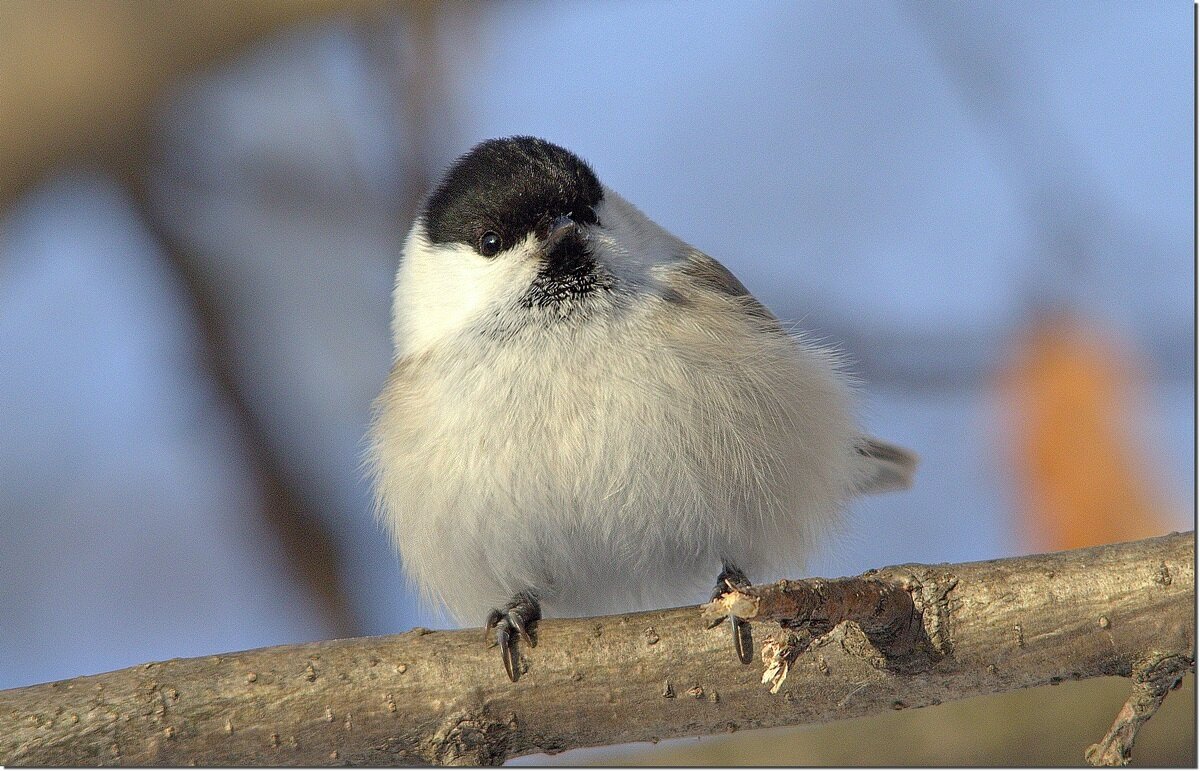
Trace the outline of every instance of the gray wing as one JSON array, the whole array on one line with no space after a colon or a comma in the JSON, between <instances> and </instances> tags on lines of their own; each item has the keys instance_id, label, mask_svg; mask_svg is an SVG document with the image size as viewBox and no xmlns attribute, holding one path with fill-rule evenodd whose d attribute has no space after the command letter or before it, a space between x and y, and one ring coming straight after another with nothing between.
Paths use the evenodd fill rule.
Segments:
<instances>
[{"instance_id":1,"label":"gray wing","mask_svg":"<svg viewBox=\"0 0 1200 771\"><path fill-rule=\"evenodd\" d=\"M681 275L701 287L739 300L746 308L747 312L761 319L769 320L778 325L778 319L763 305L757 300L735 275L717 260L697 250L692 249L684 255L683 261L678 270Z\"/></svg>"},{"instance_id":2,"label":"gray wing","mask_svg":"<svg viewBox=\"0 0 1200 771\"><path fill-rule=\"evenodd\" d=\"M855 442L855 451L859 460L859 473L855 485L863 495L904 490L911 487L919 459L914 452L870 436L862 436ZM773 329L785 333L777 318L755 298L736 276L718 261L695 249L686 254L679 270L681 275L704 288L739 300L749 314L769 323Z\"/></svg>"}]
</instances>

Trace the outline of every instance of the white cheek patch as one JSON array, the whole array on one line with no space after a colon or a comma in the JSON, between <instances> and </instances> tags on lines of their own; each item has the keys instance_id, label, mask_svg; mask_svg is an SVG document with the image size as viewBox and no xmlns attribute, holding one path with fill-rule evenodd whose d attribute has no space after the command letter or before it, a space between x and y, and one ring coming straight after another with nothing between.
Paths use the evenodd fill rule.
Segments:
<instances>
[{"instance_id":1,"label":"white cheek patch","mask_svg":"<svg viewBox=\"0 0 1200 771\"><path fill-rule=\"evenodd\" d=\"M531 258L532 237L492 258L484 257L465 244L430 244L418 223L407 239L393 294L393 334L397 357L422 351L442 339L459 332L495 308L511 304L530 285L537 265Z\"/></svg>"}]
</instances>

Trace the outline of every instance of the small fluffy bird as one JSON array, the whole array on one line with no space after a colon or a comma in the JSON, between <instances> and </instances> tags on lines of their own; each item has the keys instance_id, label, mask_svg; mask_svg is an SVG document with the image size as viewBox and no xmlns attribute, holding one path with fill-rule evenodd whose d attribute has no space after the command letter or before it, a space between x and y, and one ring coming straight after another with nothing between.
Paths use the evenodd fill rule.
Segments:
<instances>
[{"instance_id":1,"label":"small fluffy bird","mask_svg":"<svg viewBox=\"0 0 1200 771\"><path fill-rule=\"evenodd\" d=\"M586 162L560 146L529 136L484 141L454 163L428 198L407 238L394 289L394 365L375 407L369 453L380 515L401 555L407 574L426 599L444 606L461 624L483 623L513 682L522 672L518 640L534 645L531 629L540 617L597 615L696 603L740 586L794 572L853 495L907 488L916 466L913 453L862 434L852 414L852 389L835 353L793 335L720 263L669 233L600 181ZM748 663L752 644L746 622L731 620L736 655Z\"/></svg>"}]
</instances>

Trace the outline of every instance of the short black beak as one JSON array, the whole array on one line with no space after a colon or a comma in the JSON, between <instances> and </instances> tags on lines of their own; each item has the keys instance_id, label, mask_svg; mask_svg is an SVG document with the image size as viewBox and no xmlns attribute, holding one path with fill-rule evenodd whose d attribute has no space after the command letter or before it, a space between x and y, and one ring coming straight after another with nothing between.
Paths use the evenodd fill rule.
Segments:
<instances>
[{"instance_id":1,"label":"short black beak","mask_svg":"<svg viewBox=\"0 0 1200 771\"><path fill-rule=\"evenodd\" d=\"M561 242L568 238L581 235L579 225L569 216L564 215L556 218L550 222L547 234L542 243L542 250L549 255Z\"/></svg>"}]
</instances>

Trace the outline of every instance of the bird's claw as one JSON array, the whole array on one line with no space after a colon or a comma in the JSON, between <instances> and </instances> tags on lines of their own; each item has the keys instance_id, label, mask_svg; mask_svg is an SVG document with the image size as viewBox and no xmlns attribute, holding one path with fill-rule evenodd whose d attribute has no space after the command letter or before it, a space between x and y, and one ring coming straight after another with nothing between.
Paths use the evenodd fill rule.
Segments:
<instances>
[{"instance_id":1,"label":"bird's claw","mask_svg":"<svg viewBox=\"0 0 1200 771\"><path fill-rule=\"evenodd\" d=\"M728 619L730 623L735 652L741 664L749 664L753 659L753 641L750 623L733 615L716 618L708 624L708 629L712 629ZM751 586L751 582L741 570L726 563L721 573L718 577L711 599L715 600L728 592Z\"/></svg>"},{"instance_id":2,"label":"bird's claw","mask_svg":"<svg viewBox=\"0 0 1200 771\"><path fill-rule=\"evenodd\" d=\"M540 605L532 594L522 593L517 595L502 610L494 609L489 612L485 625L485 643L489 648L499 646L501 650L502 661L507 675L512 682L517 682L521 673L518 640L522 640L530 647L536 647L536 638L532 632L532 627L541 617Z\"/></svg>"},{"instance_id":3,"label":"bird's claw","mask_svg":"<svg viewBox=\"0 0 1200 771\"><path fill-rule=\"evenodd\" d=\"M502 613L497 609L492 608L489 612L485 623L484 636L484 640L486 647L490 648L494 647L498 644L497 640L493 638L492 631L504 617Z\"/></svg>"},{"instance_id":4,"label":"bird's claw","mask_svg":"<svg viewBox=\"0 0 1200 771\"><path fill-rule=\"evenodd\" d=\"M735 650L739 660L743 664L750 664L753 658L753 642L751 628L749 622L732 615L730 617Z\"/></svg>"}]
</instances>

